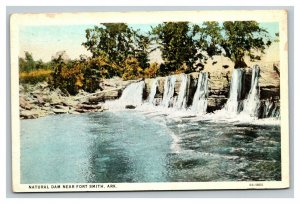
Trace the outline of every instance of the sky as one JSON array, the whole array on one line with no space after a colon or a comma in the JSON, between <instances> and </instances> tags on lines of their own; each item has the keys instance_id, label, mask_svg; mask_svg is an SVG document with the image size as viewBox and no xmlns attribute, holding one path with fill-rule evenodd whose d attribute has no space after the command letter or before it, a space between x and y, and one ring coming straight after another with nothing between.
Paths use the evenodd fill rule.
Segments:
<instances>
[{"instance_id":1,"label":"sky","mask_svg":"<svg viewBox=\"0 0 300 204\"><path fill-rule=\"evenodd\" d=\"M45 62L50 61L52 56L57 52L65 50L68 56L72 59L78 58L82 54L89 56L91 55L81 44L86 41L85 35L85 31L87 28L91 28L95 25L90 25L73 25L65 26L67 25L53 26L54 25L49 26L45 25L41 26L24 26L20 27L19 36L20 47L19 50L19 56L24 57L25 50L32 53L34 59L37 60L41 59ZM259 23L264 28L270 33L271 37L275 37L275 33L279 32L278 22L269 22L267 23ZM136 29L140 29L141 32L147 32L151 30L151 26L153 27L158 24L129 24L129 26L136 30ZM152 61L160 60L158 56L154 52L150 57Z\"/></svg>"}]
</instances>

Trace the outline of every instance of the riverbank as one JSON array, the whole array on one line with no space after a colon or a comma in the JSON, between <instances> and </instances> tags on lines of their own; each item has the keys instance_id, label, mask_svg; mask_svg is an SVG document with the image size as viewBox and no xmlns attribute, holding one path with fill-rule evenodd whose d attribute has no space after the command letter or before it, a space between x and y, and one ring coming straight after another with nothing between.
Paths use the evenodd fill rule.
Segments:
<instances>
[{"instance_id":1,"label":"riverbank","mask_svg":"<svg viewBox=\"0 0 300 204\"><path fill-rule=\"evenodd\" d=\"M101 112L106 109L98 102L103 102L107 100L113 100L119 98L127 85L136 81L125 81L114 79L110 80L105 80L102 85L103 91L98 90L94 93L90 93L81 91L75 96L63 93L60 89L51 90L46 82L35 84L37 85L24 84L20 85L19 89L20 115L20 119L33 119L49 115L62 114L77 114L89 112Z\"/></svg>"}]
</instances>

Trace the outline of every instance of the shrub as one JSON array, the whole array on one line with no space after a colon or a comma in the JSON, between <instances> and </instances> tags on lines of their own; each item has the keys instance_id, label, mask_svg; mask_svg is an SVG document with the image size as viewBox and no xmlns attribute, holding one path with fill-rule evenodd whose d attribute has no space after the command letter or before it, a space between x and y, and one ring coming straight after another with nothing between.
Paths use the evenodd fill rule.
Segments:
<instances>
[{"instance_id":1,"label":"shrub","mask_svg":"<svg viewBox=\"0 0 300 204\"><path fill-rule=\"evenodd\" d=\"M133 57L130 57L126 59L125 64L124 72L122 76L123 80L130 80L137 79L143 77L143 69L141 68L139 63L137 59Z\"/></svg>"},{"instance_id":2,"label":"shrub","mask_svg":"<svg viewBox=\"0 0 300 204\"><path fill-rule=\"evenodd\" d=\"M152 63L151 62L150 67L146 68L144 72L144 77L147 78L153 78L158 76L159 67L158 63Z\"/></svg>"}]
</instances>

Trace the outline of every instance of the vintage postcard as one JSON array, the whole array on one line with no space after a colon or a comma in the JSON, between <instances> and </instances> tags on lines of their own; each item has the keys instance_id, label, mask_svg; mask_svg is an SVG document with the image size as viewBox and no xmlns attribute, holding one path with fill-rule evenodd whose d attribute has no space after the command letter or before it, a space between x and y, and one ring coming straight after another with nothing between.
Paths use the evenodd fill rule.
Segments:
<instances>
[{"instance_id":1,"label":"vintage postcard","mask_svg":"<svg viewBox=\"0 0 300 204\"><path fill-rule=\"evenodd\" d=\"M223 189L272 189L289 188L288 73L287 11L282 10L245 10L215 11L169 11L135 12L68 13L13 14L10 18L11 56L12 134L12 179L14 192L110 191L180 190Z\"/></svg>"}]
</instances>

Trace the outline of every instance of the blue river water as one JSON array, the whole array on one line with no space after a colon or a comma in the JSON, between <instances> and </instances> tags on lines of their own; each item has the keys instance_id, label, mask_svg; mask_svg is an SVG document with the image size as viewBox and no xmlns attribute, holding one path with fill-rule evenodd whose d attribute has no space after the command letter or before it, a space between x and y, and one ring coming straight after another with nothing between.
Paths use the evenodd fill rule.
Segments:
<instances>
[{"instance_id":1,"label":"blue river water","mask_svg":"<svg viewBox=\"0 0 300 204\"><path fill-rule=\"evenodd\" d=\"M188 118L179 121L167 119L163 116L154 117L135 111L126 111L112 112L108 111L100 113L91 113L76 115L58 115L29 120L21 120L21 183L25 184L38 183L87 183L154 182L193 182L216 181L260 181L281 180L280 126L270 125L260 125L221 123L214 123L205 121L192 122Z\"/></svg>"}]
</instances>

